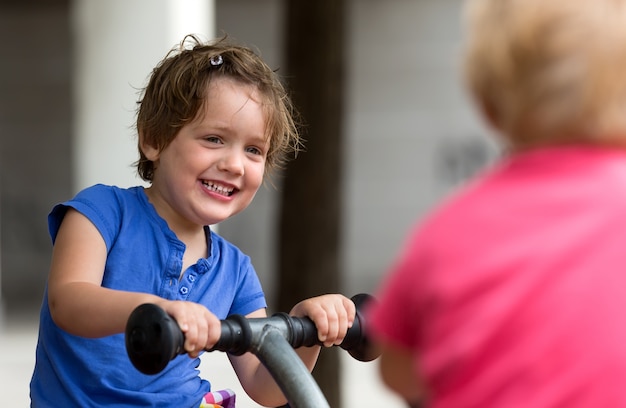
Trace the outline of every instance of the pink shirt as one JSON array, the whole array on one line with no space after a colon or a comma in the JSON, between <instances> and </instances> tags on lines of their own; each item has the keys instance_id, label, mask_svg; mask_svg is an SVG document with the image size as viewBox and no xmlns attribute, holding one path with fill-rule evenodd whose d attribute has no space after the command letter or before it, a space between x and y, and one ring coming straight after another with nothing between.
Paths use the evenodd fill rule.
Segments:
<instances>
[{"instance_id":1,"label":"pink shirt","mask_svg":"<svg viewBox=\"0 0 626 408\"><path fill-rule=\"evenodd\" d=\"M380 303L369 314L368 324L373 334L414 351L414 364L432 394L429 407L502 407L506 408L581 407L626 407L626 152L615 149L572 146L548 148L522 153L508 158L444 203L413 231L377 296Z\"/></svg>"}]
</instances>

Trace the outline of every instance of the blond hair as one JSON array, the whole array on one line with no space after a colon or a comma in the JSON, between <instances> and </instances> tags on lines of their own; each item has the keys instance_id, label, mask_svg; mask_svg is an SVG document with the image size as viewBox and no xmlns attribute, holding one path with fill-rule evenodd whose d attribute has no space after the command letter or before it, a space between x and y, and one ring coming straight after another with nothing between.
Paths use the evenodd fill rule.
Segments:
<instances>
[{"instance_id":1,"label":"blond hair","mask_svg":"<svg viewBox=\"0 0 626 408\"><path fill-rule=\"evenodd\" d=\"M566 141L578 138L582 141L619 142L616 137L626 138L626 0L470 0L466 9L468 30L465 59L465 76L470 90L499 130L515 145L528 145Z\"/></svg>"}]
</instances>

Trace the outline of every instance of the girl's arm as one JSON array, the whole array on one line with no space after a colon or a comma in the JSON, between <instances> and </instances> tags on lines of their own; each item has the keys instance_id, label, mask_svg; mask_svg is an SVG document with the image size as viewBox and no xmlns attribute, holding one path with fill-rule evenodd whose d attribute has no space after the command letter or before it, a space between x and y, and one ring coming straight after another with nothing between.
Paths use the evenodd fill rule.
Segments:
<instances>
[{"instance_id":1,"label":"girl's arm","mask_svg":"<svg viewBox=\"0 0 626 408\"><path fill-rule=\"evenodd\" d=\"M73 209L68 209L59 229L53 249L48 284L48 300L51 314L56 324L69 333L85 337L100 337L123 332L129 315L134 308L143 302L156 302L156 296L112 290L101 287L107 255L107 250L104 240L95 226L83 215Z\"/></svg>"},{"instance_id":2,"label":"girl's arm","mask_svg":"<svg viewBox=\"0 0 626 408\"><path fill-rule=\"evenodd\" d=\"M68 209L60 227L54 245L48 284L48 299L51 315L57 325L71 334L86 337L101 337L124 332L127 321L132 311L142 303L155 303L175 318L181 328L185 333L185 348L194 358L205 347L210 347L220 338L220 321L203 306L192 302L170 301L151 294L114 290L101 287L107 255L107 250L104 240L95 226L83 215L73 209Z\"/></svg>"},{"instance_id":3,"label":"girl's arm","mask_svg":"<svg viewBox=\"0 0 626 408\"><path fill-rule=\"evenodd\" d=\"M419 406L419 402L423 400L425 393L422 381L417 377L414 365L414 358L410 351L397 346L393 346L383 342L381 342L376 345L381 353L379 359L379 371L381 379L386 386L413 406Z\"/></svg>"}]
</instances>

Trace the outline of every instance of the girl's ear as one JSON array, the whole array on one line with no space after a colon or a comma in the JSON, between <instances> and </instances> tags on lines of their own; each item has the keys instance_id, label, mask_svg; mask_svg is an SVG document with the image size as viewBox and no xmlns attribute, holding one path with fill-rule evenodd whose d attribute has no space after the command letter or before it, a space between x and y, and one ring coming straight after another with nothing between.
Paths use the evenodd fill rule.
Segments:
<instances>
[{"instance_id":1,"label":"girl's ear","mask_svg":"<svg viewBox=\"0 0 626 408\"><path fill-rule=\"evenodd\" d=\"M500 116L497 107L494 106L492 102L482 99L478 101L478 106L481 113L488 126L492 127L495 131L502 131L500 120Z\"/></svg>"},{"instance_id":2,"label":"girl's ear","mask_svg":"<svg viewBox=\"0 0 626 408\"><path fill-rule=\"evenodd\" d=\"M160 155L160 150L148 142L143 134L139 134L140 147L142 152L147 159L153 162L157 161Z\"/></svg>"}]
</instances>

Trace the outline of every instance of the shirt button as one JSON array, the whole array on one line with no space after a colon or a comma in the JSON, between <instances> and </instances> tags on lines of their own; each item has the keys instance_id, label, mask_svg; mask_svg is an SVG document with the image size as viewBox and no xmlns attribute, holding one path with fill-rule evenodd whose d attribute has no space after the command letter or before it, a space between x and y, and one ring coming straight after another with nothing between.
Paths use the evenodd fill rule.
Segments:
<instances>
[{"instance_id":1,"label":"shirt button","mask_svg":"<svg viewBox=\"0 0 626 408\"><path fill-rule=\"evenodd\" d=\"M195 275L190 275L189 274L188 279L190 282L195 282L196 278Z\"/></svg>"},{"instance_id":2,"label":"shirt button","mask_svg":"<svg viewBox=\"0 0 626 408\"><path fill-rule=\"evenodd\" d=\"M189 291L190 290L186 287L184 286L180 288L180 293L184 295L187 295Z\"/></svg>"}]
</instances>

